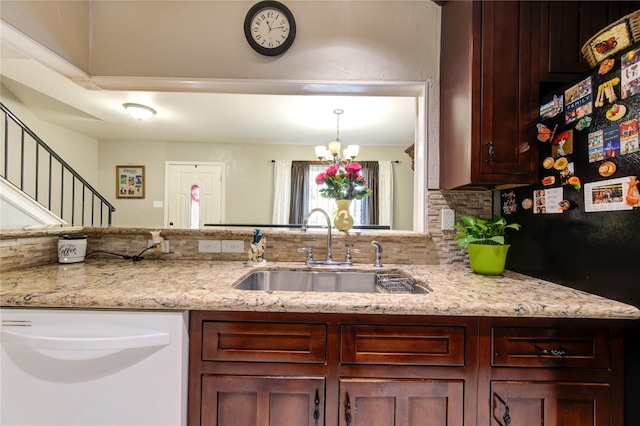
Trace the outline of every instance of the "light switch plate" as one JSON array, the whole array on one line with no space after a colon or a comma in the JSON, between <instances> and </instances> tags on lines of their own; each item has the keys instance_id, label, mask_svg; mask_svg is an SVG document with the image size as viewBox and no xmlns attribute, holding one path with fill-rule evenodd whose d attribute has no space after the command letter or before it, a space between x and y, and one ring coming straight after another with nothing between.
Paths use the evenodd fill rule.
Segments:
<instances>
[{"instance_id":1,"label":"light switch plate","mask_svg":"<svg viewBox=\"0 0 640 426\"><path fill-rule=\"evenodd\" d=\"M455 218L455 211L451 209L442 209L441 212L441 226L442 230L454 230Z\"/></svg>"},{"instance_id":2,"label":"light switch plate","mask_svg":"<svg viewBox=\"0 0 640 426\"><path fill-rule=\"evenodd\" d=\"M203 253L221 253L221 240L198 240L198 252Z\"/></svg>"},{"instance_id":3,"label":"light switch plate","mask_svg":"<svg viewBox=\"0 0 640 426\"><path fill-rule=\"evenodd\" d=\"M244 246L244 241L240 240L222 240L222 252L225 253L242 253L245 251Z\"/></svg>"}]
</instances>

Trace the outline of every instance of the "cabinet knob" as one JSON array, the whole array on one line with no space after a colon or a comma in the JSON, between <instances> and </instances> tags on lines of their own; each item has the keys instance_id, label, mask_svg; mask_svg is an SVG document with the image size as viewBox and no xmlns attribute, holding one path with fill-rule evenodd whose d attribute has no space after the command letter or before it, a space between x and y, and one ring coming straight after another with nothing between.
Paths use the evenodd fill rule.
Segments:
<instances>
[{"instance_id":1,"label":"cabinet knob","mask_svg":"<svg viewBox=\"0 0 640 426\"><path fill-rule=\"evenodd\" d=\"M488 163L492 162L494 160L494 156L495 152L494 144L492 141L488 141L485 145L489 146L488 151L488 159L485 161Z\"/></svg>"}]
</instances>

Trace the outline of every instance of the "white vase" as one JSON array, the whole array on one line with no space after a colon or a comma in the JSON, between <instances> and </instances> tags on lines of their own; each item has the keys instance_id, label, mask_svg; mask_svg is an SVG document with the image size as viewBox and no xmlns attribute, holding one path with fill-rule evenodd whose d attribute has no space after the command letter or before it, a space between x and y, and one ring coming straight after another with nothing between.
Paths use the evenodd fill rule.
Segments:
<instances>
[{"instance_id":1,"label":"white vase","mask_svg":"<svg viewBox=\"0 0 640 426\"><path fill-rule=\"evenodd\" d=\"M352 200L336 200L337 210L335 214L333 222L336 229L346 232L352 228L354 220L350 213L350 209Z\"/></svg>"}]
</instances>

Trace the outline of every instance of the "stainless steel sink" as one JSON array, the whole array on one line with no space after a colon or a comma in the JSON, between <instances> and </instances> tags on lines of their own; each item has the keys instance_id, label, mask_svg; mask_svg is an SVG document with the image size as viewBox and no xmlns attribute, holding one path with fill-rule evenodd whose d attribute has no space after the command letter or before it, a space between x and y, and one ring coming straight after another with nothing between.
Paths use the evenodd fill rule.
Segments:
<instances>
[{"instance_id":1,"label":"stainless steel sink","mask_svg":"<svg viewBox=\"0 0 640 426\"><path fill-rule=\"evenodd\" d=\"M245 290L272 291L336 292L379 293L402 293L425 294L431 292L426 286L420 285L411 277L398 271L370 272L340 271L306 271L284 270L269 270L265 271L253 271L234 285L234 289Z\"/></svg>"}]
</instances>

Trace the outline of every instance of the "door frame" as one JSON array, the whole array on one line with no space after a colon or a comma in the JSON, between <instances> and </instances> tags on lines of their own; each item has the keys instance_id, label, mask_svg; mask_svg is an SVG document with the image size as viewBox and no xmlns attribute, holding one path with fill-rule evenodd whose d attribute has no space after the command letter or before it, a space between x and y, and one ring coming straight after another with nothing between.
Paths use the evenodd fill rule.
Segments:
<instances>
[{"instance_id":1,"label":"door frame","mask_svg":"<svg viewBox=\"0 0 640 426\"><path fill-rule=\"evenodd\" d=\"M171 165L186 165L209 166L219 166L222 168L221 175L221 200L222 204L221 213L221 223L225 223L225 205L226 198L225 194L226 180L226 170L224 162L191 161L176 161L170 160L165 162L165 171L164 194L164 220L163 218L164 228L169 228L168 222L169 192L169 170Z\"/></svg>"}]
</instances>

